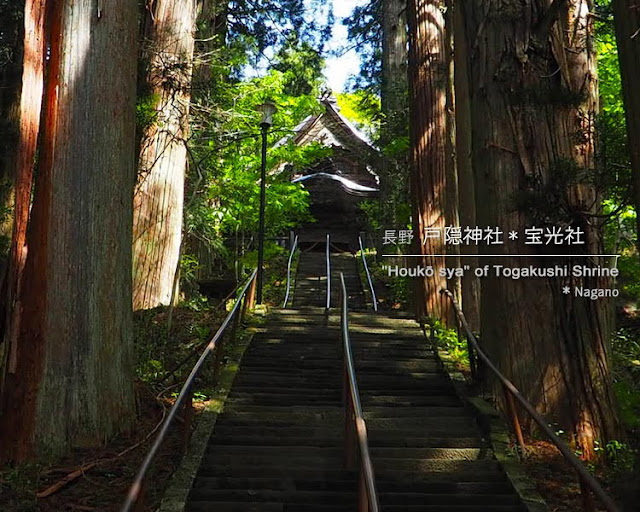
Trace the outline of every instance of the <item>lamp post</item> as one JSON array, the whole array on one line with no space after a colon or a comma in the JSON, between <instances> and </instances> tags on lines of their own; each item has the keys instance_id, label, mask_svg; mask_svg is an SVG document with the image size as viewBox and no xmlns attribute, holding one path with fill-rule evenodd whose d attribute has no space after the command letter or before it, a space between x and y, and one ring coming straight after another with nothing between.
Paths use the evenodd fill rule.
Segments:
<instances>
[{"instance_id":1,"label":"lamp post","mask_svg":"<svg viewBox=\"0 0 640 512\"><path fill-rule=\"evenodd\" d=\"M267 142L267 132L273 121L273 115L276 110L276 105L271 101L266 101L257 107L262 114L262 119L260 124L262 135L261 183L260 186L260 201L259 224L258 257L257 290L257 304L262 304L263 292L264 245L266 190L266 164Z\"/></svg>"}]
</instances>

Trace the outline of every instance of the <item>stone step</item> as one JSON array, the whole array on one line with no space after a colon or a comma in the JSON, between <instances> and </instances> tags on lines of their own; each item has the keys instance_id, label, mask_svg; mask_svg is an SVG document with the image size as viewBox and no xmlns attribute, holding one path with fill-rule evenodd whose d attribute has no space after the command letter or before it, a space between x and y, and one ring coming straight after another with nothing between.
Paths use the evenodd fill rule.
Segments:
<instances>
[{"instance_id":1,"label":"stone step","mask_svg":"<svg viewBox=\"0 0 640 512\"><path fill-rule=\"evenodd\" d=\"M193 489L260 489L289 490L293 489L306 491L317 490L331 490L335 491L352 490L357 481L357 476L355 470L350 474L343 474L341 478L337 478L332 474L327 474L325 478L313 479L304 479L293 476L289 478L248 478L226 477L200 477L196 478L193 485ZM388 480L381 480L377 478L376 485L379 493L400 493L398 492L433 494L447 494L462 493L476 496L480 501L486 494L501 495L508 494L511 489L507 481L475 482L457 482L444 480L428 482L403 482Z\"/></svg>"},{"instance_id":2,"label":"stone step","mask_svg":"<svg viewBox=\"0 0 640 512\"><path fill-rule=\"evenodd\" d=\"M374 462L379 459L394 459L453 460L475 460L485 455L486 450L479 448L454 448L380 447L373 445L371 449L371 456ZM248 446L237 444L220 444L216 438L215 443L210 446L207 452L207 456L213 458L226 456L271 457L275 460L284 454L282 445L256 444ZM344 452L342 446L319 446L307 445L301 440L302 444L287 446L284 456L291 458L306 457L310 458L340 460Z\"/></svg>"},{"instance_id":3,"label":"stone step","mask_svg":"<svg viewBox=\"0 0 640 512\"><path fill-rule=\"evenodd\" d=\"M397 407L369 406L363 411L365 420L377 418L416 418L420 419L439 418L455 418L464 417L468 418L471 416L465 407ZM325 406L303 406L289 405L275 406L237 404L231 403L224 407L225 413L231 412L250 413L258 415L264 415L272 417L275 415L288 415L301 413L322 414L329 410L333 414L333 408L328 408ZM335 405L341 409L340 405Z\"/></svg>"},{"instance_id":4,"label":"stone step","mask_svg":"<svg viewBox=\"0 0 640 512\"><path fill-rule=\"evenodd\" d=\"M211 503L210 502L189 502L184 512L313 512L353 512L354 506L350 504L346 505L334 504L327 505L317 504L308 504L256 503L219 502ZM464 506L452 505L413 505L385 506L384 512L526 512L522 505L494 506L489 510L482 504Z\"/></svg>"},{"instance_id":5,"label":"stone step","mask_svg":"<svg viewBox=\"0 0 640 512\"><path fill-rule=\"evenodd\" d=\"M241 393L245 395L251 395L255 393L272 393L279 394L296 392L302 396L309 395L319 395L323 393L328 394L341 396L342 390L342 386L338 385L327 388L318 389L314 387L298 385L292 386L287 384L267 385L262 386L250 383L238 384L234 383L234 393ZM370 396L379 397L384 397L404 395L409 396L415 396L422 393L427 397L441 397L453 392L453 386L449 383L445 385L433 386L402 386L391 388L372 388L366 389L360 388L360 394L363 401L367 400Z\"/></svg>"},{"instance_id":6,"label":"stone step","mask_svg":"<svg viewBox=\"0 0 640 512\"><path fill-rule=\"evenodd\" d=\"M227 399L228 404L238 405L242 404L267 406L284 404L289 405L335 405L336 401L341 403L342 397L341 390L334 390L323 393L319 390L312 394L296 393L291 390L286 390L281 393L247 393L232 391ZM361 395L361 402L365 409L374 406L383 406L392 408L401 407L415 407L440 406L444 407L459 406L463 405L458 397L448 395L440 396L421 396L399 395L382 396L368 395Z\"/></svg>"},{"instance_id":7,"label":"stone step","mask_svg":"<svg viewBox=\"0 0 640 512\"><path fill-rule=\"evenodd\" d=\"M343 439L343 422L341 418L335 424L287 425L254 422L242 424L234 422L223 422L217 423L215 428L216 436L257 436L291 438L332 438ZM398 428L390 430L373 426L368 422L368 436L371 443L383 446L387 443L395 444L408 442L412 439L422 439L429 438L436 439L443 444L445 439L454 444L457 439L464 438L480 439L477 430L466 427L455 429L438 426L431 426L415 425L409 428Z\"/></svg>"},{"instance_id":8,"label":"stone step","mask_svg":"<svg viewBox=\"0 0 640 512\"><path fill-rule=\"evenodd\" d=\"M332 375L324 374L313 375L277 374L270 374L264 375L240 372L236 377L234 384L237 388L260 384L266 387L293 386L310 387L322 386L328 389L342 387L341 378ZM365 390L375 387L383 387L390 390L395 389L446 389L452 385L444 375L436 374L413 374L409 376L400 375L396 376L377 376L361 375L357 377L359 387Z\"/></svg>"},{"instance_id":9,"label":"stone step","mask_svg":"<svg viewBox=\"0 0 640 512\"><path fill-rule=\"evenodd\" d=\"M355 506L357 502L357 486L352 483L353 489L340 491L330 490L313 491L305 490L244 489L218 489L196 488L192 490L191 497L196 501L225 502L258 502L294 504L298 503L333 504L342 506L348 504ZM516 496L501 494L484 494L480 495L470 494L431 494L414 492L406 493L380 492L379 497L381 506L390 506L409 505L418 506L427 503L431 506L439 505L454 506L476 506L480 500L485 507L504 506L516 506L521 503Z\"/></svg>"},{"instance_id":10,"label":"stone step","mask_svg":"<svg viewBox=\"0 0 640 512\"><path fill-rule=\"evenodd\" d=\"M344 448L344 437L337 435L328 435L323 437L319 435L311 436L282 436L266 435L257 429L245 435L234 435L232 431L222 435L214 433L211 439L215 446L229 445L250 446L277 446L281 447L298 446L337 447ZM392 447L405 448L434 448L439 449L462 448L481 448L485 443L477 437L444 438L432 437L414 437L410 438L394 437L381 438L377 436L368 440L371 448L381 447L388 448Z\"/></svg>"},{"instance_id":11,"label":"stone step","mask_svg":"<svg viewBox=\"0 0 640 512\"><path fill-rule=\"evenodd\" d=\"M377 459L374 469L376 481L389 481L415 484L419 483L448 482L493 482L505 480L504 473L498 462L492 459L474 460L434 460L422 461L418 459L411 459L407 461L397 461L393 459ZM202 461L198 477L220 477L233 476L237 478L261 478L267 475L272 478L289 478L294 477L307 480L342 478L342 458L338 461L325 461L307 458L287 459L284 454L281 459L276 460L254 457L216 457L212 455Z\"/></svg>"}]
</instances>

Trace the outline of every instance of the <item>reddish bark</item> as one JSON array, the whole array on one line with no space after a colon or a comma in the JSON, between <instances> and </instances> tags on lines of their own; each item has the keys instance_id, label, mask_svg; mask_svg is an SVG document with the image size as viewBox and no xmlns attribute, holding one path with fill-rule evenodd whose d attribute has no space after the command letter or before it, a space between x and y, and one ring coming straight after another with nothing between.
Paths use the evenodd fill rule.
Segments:
<instances>
[{"instance_id":1,"label":"reddish bark","mask_svg":"<svg viewBox=\"0 0 640 512\"><path fill-rule=\"evenodd\" d=\"M47 10L47 0L27 0L25 6L25 36L22 90L20 109L20 130L16 161L15 200L15 216L9 261L4 341L8 346L8 359L4 368L0 407L0 430L3 440L0 450L0 459L22 460L32 456L34 434L37 387L42 373L42 338L39 333L44 312L43 295L37 291L43 291L41 280L46 269L42 266L33 268L32 264L27 273L25 290L32 290L34 302L21 295L23 278L27 256L27 232L33 177L38 141L43 93L46 46L45 25ZM19 347L18 342L20 330L31 331L29 347ZM59 23L52 26L52 36L58 35ZM56 58L56 49L52 47L52 59ZM36 253L31 259L37 259Z\"/></svg>"},{"instance_id":2,"label":"reddish bark","mask_svg":"<svg viewBox=\"0 0 640 512\"><path fill-rule=\"evenodd\" d=\"M133 416L133 362L131 330L131 250L132 198L134 171L135 75L135 1L114 0L109 9L98 12L95 2L67 0L48 3L46 15L49 54L38 158L38 170L27 238L28 250L18 307L22 312L15 343L15 364L2 391L1 458L18 461L32 457L36 451L39 456L60 455L71 447L97 445L117 432L126 429ZM118 70L112 69L113 55L118 55Z\"/></svg>"},{"instance_id":3,"label":"reddish bark","mask_svg":"<svg viewBox=\"0 0 640 512\"><path fill-rule=\"evenodd\" d=\"M536 0L525 3L515 0L503 0L498 11L491 0L461 3L465 16L469 52L473 139L473 165L475 173L478 223L482 226L498 226L505 234L514 231L520 234L518 241L481 248L486 254L500 253L500 259L485 261L507 267L569 265L579 264L608 266L608 261L587 254L601 254L602 246L598 193L590 180L594 166L594 129L597 106L597 78L592 38L592 22L587 3L581 0L554 1ZM612 386L609 356L611 304L607 299L591 300L574 294L575 288L609 288L614 284L600 277L547 278L515 280L496 276L482 279L481 322L483 344L501 369L540 411L574 435L586 459L593 457L595 440L604 442L620 435ZM525 229L533 226L552 228L580 228L584 233L585 245L541 246L525 244ZM568 252L576 256L571 258L549 256ZM501 385L494 381L497 397L502 395ZM528 255L524 258L511 258L513 254ZM570 294L562 293L565 286L569 287Z\"/></svg>"},{"instance_id":4,"label":"reddish bark","mask_svg":"<svg viewBox=\"0 0 640 512\"><path fill-rule=\"evenodd\" d=\"M447 286L446 279L440 277L438 271L445 266L445 258L441 256L445 251L443 235L446 224L447 192L447 117L446 108L448 73L447 40L445 34L445 21L441 10L445 2L438 0L409 0L408 5L409 37L409 81L410 107L411 174L413 213L413 225L419 253L426 256L414 261L435 270L433 277L418 279L416 304L418 318L427 315L447 323L450 317L449 302L438 292ZM436 237L425 236L425 230L435 230L440 234Z\"/></svg>"}]
</instances>

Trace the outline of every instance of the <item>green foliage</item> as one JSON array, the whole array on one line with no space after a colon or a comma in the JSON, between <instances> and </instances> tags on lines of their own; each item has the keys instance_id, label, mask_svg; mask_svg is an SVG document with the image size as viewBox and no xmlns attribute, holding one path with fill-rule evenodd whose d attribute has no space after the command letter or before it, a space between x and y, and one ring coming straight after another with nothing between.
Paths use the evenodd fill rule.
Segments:
<instances>
[{"instance_id":1,"label":"green foliage","mask_svg":"<svg viewBox=\"0 0 640 512\"><path fill-rule=\"evenodd\" d=\"M620 417L627 429L636 429L640 428L640 391L633 389L631 385L626 381L619 381L614 384L614 389L618 402L620 410Z\"/></svg>"},{"instance_id":2,"label":"green foliage","mask_svg":"<svg viewBox=\"0 0 640 512\"><path fill-rule=\"evenodd\" d=\"M293 34L287 40L276 56L272 68L284 74L283 93L297 97L305 95L318 94L323 80L322 72L324 67L324 61L319 52L312 47L310 43L298 39L297 35Z\"/></svg>"},{"instance_id":3,"label":"green foliage","mask_svg":"<svg viewBox=\"0 0 640 512\"><path fill-rule=\"evenodd\" d=\"M263 294L264 296L264 302L274 307L281 307L286 290L286 272L290 251L279 248L280 250L273 252L272 256L269 260L265 270L265 278ZM300 251L296 251L292 263L292 278L294 278L300 253Z\"/></svg>"},{"instance_id":4,"label":"green foliage","mask_svg":"<svg viewBox=\"0 0 640 512\"><path fill-rule=\"evenodd\" d=\"M187 299L180 302L180 306L186 308L190 309L192 311L199 312L206 311L210 306L209 299L203 295L199 293L191 293Z\"/></svg>"},{"instance_id":5,"label":"green foliage","mask_svg":"<svg viewBox=\"0 0 640 512\"><path fill-rule=\"evenodd\" d=\"M616 41L611 24L599 22L597 26L598 70L599 79L600 113L598 117L598 131L600 139L599 150L599 164L601 168L599 187L617 204L630 204L632 200L630 194L632 184L629 153L627 141L625 113L621 85L621 80Z\"/></svg>"},{"instance_id":6,"label":"green foliage","mask_svg":"<svg viewBox=\"0 0 640 512\"><path fill-rule=\"evenodd\" d=\"M199 22L191 106L191 134L188 142L189 162L185 198L185 251L198 256L206 255L192 274L183 272L183 279L229 273L246 250L255 249L260 199L261 144L260 115L255 108L269 98L279 106L268 134L266 205L266 237L272 238L305 221L312 220L308 212L308 194L301 186L290 184L290 173L313 163L316 159L327 155L327 149L313 145L303 148L295 147L284 139L304 118L321 110L316 97L322 85L323 45L330 37L333 17L331 4L320 0L239 0L220 4ZM139 109L141 118L146 110L143 103Z\"/></svg>"},{"instance_id":7,"label":"green foliage","mask_svg":"<svg viewBox=\"0 0 640 512\"><path fill-rule=\"evenodd\" d=\"M596 40L598 56L598 63L600 110L597 121L598 142L597 167L594 183L604 197L604 213L612 217L604 225L606 249L612 252L626 252L636 244L635 211L632 207L633 201L631 193L633 189L629 150L627 140L625 113L622 95L620 70L611 4L611 0L597 0L595 3L598 16L596 23Z\"/></svg>"},{"instance_id":8,"label":"green foliage","mask_svg":"<svg viewBox=\"0 0 640 512\"><path fill-rule=\"evenodd\" d=\"M382 12L383 0L371 0L365 4L355 7L351 16L342 22L348 27L348 37L351 44L357 48L361 64L360 75L353 80L351 89L366 89L377 95L380 94L382 75Z\"/></svg>"},{"instance_id":9,"label":"green foliage","mask_svg":"<svg viewBox=\"0 0 640 512\"><path fill-rule=\"evenodd\" d=\"M246 57L242 65L250 61L254 68L259 68L270 50L277 50L284 45L289 37L293 34L316 47L321 53L325 41L329 40L334 22L332 4L321 0L235 0L228 3L226 21L228 32L226 46L238 56L242 54ZM237 77L242 76L243 66L236 66L233 73ZM315 15L309 16L309 11Z\"/></svg>"},{"instance_id":10,"label":"green foliage","mask_svg":"<svg viewBox=\"0 0 640 512\"><path fill-rule=\"evenodd\" d=\"M447 328L439 319L429 317L424 322L430 327L434 341L439 348L446 350L455 362L465 367L469 367L469 357L467 344L465 339L459 339L457 331L451 328Z\"/></svg>"},{"instance_id":11,"label":"green foliage","mask_svg":"<svg viewBox=\"0 0 640 512\"><path fill-rule=\"evenodd\" d=\"M637 331L633 331L627 328L620 328L612 337L612 365L614 381L614 389L619 403L621 418L627 428L636 429L640 427L640 342Z\"/></svg>"},{"instance_id":12,"label":"green foliage","mask_svg":"<svg viewBox=\"0 0 640 512\"><path fill-rule=\"evenodd\" d=\"M632 449L629 445L618 440L611 440L603 446L597 440L595 443L594 451L600 455L604 456L606 461L614 475L621 475L632 472L634 469L638 454L637 450Z\"/></svg>"},{"instance_id":13,"label":"green foliage","mask_svg":"<svg viewBox=\"0 0 640 512\"><path fill-rule=\"evenodd\" d=\"M274 243L269 241L265 241L264 250L264 258L266 262L286 252L283 248ZM257 251L249 251L244 255L243 260L243 264L249 268L253 268L257 267L257 263L258 257Z\"/></svg>"},{"instance_id":14,"label":"green foliage","mask_svg":"<svg viewBox=\"0 0 640 512\"><path fill-rule=\"evenodd\" d=\"M350 121L360 130L367 134L371 140L376 140L379 134L381 115L380 97L365 89L347 93L341 93L336 96L338 106L342 115Z\"/></svg>"},{"instance_id":15,"label":"green foliage","mask_svg":"<svg viewBox=\"0 0 640 512\"><path fill-rule=\"evenodd\" d=\"M617 266L620 272L620 278L622 293L628 298L639 303L640 303L640 263L636 254L623 254L618 259Z\"/></svg>"},{"instance_id":16,"label":"green foliage","mask_svg":"<svg viewBox=\"0 0 640 512\"><path fill-rule=\"evenodd\" d=\"M629 471L633 470L637 455L636 451L631 449L628 444L615 440L611 440L605 446L605 452L608 459L615 469L622 471Z\"/></svg>"},{"instance_id":17,"label":"green foliage","mask_svg":"<svg viewBox=\"0 0 640 512\"><path fill-rule=\"evenodd\" d=\"M379 234L382 230L391 228L383 219L388 217L384 215L385 206L379 201L367 201L359 202L358 206L365 216L370 230ZM407 201L397 200L393 204L386 207L386 209L392 208L396 222L395 229L410 229L411 206ZM411 246L395 246L394 248L399 250L403 247L409 248Z\"/></svg>"},{"instance_id":18,"label":"green foliage","mask_svg":"<svg viewBox=\"0 0 640 512\"><path fill-rule=\"evenodd\" d=\"M157 114L157 104L159 100L159 96L156 94L146 94L142 95L139 95L136 102L136 123L138 131L141 133L155 121Z\"/></svg>"},{"instance_id":19,"label":"green foliage","mask_svg":"<svg viewBox=\"0 0 640 512\"><path fill-rule=\"evenodd\" d=\"M407 154L409 150L410 146L410 140L408 136L397 136L388 141L383 149L383 153L387 156L394 158L399 158Z\"/></svg>"},{"instance_id":20,"label":"green foliage","mask_svg":"<svg viewBox=\"0 0 640 512\"><path fill-rule=\"evenodd\" d=\"M634 208L624 204L620 205L616 204L614 199L605 199L603 202L603 214L608 215L612 215L610 221L604 224L604 243L606 252L620 254L624 256L635 252L636 236L636 213ZM626 274L622 274L622 279L626 278Z\"/></svg>"},{"instance_id":21,"label":"green foliage","mask_svg":"<svg viewBox=\"0 0 640 512\"><path fill-rule=\"evenodd\" d=\"M359 201L358 206L366 216L367 222L369 226L372 231L377 232L384 227L380 225L379 218L379 210L380 206L378 201L370 200L364 200L360 202Z\"/></svg>"},{"instance_id":22,"label":"green foliage","mask_svg":"<svg viewBox=\"0 0 640 512\"><path fill-rule=\"evenodd\" d=\"M369 266L374 282L381 283L388 292L387 301L389 304L390 309L406 309L411 293L411 287L412 283L411 278L398 276L390 277L381 263L373 261L368 261Z\"/></svg>"},{"instance_id":23,"label":"green foliage","mask_svg":"<svg viewBox=\"0 0 640 512\"><path fill-rule=\"evenodd\" d=\"M268 135L265 224L267 238L273 238L310 219L308 193L299 185L290 183L291 172L309 166L330 153L330 149L314 144L299 148L286 138L293 128L308 116L319 112L321 107L315 96L307 94L293 95L288 92L293 86L289 71L273 70L263 77L228 84L224 92L217 98L207 99L216 102L215 108L220 117L203 116L201 128L194 133L191 145L192 163L188 178L191 197L187 207L185 223L187 235L207 244L211 253L231 268L233 252L224 249L223 240L238 237L247 241L257 232L259 221L261 157L260 114L256 107L267 99L275 102L278 108ZM293 59L291 46L285 53Z\"/></svg>"}]
</instances>

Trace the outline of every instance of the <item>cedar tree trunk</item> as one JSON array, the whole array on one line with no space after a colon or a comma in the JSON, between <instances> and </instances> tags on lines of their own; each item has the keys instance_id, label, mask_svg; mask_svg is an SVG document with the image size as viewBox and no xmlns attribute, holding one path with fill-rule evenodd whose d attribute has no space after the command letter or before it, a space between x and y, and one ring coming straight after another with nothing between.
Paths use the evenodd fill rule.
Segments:
<instances>
[{"instance_id":1,"label":"cedar tree trunk","mask_svg":"<svg viewBox=\"0 0 640 512\"><path fill-rule=\"evenodd\" d=\"M600 200L590 181L594 165L594 130L597 107L597 79L588 4L585 0L536 0L525 3L515 0L505 0L498 5L490 0L463 3L469 48L473 143L473 163L476 179L478 226L498 226L506 233L503 246L480 246L487 252L503 254L529 254L524 258L486 258L483 262L511 267L568 265L609 266L603 258L579 256L602 253L601 227L597 216ZM586 459L594 456L594 442L610 440L620 433L614 405L609 360L611 303L605 299L593 300L575 295L575 288L607 288L614 284L603 278L535 278L515 280L503 277L483 279L481 308L482 342L501 369L545 416L573 434ZM585 245L525 245L525 229L534 226L538 228L582 229ZM572 257L540 258L538 254L576 254ZM509 242L507 234L513 230L519 234L518 240Z\"/></svg>"},{"instance_id":2,"label":"cedar tree trunk","mask_svg":"<svg viewBox=\"0 0 640 512\"><path fill-rule=\"evenodd\" d=\"M139 175L134 197L133 259L133 310L151 308L172 303L175 274L178 268L182 230L185 172L187 161L187 141L194 45L195 22L197 10L195 0L159 0L152 5L150 36L146 53L148 94L154 103L154 118L143 134L139 160Z\"/></svg>"}]
</instances>

